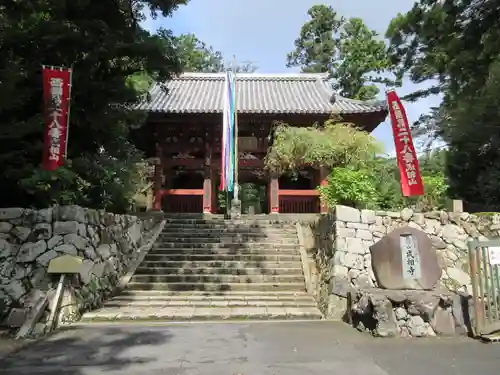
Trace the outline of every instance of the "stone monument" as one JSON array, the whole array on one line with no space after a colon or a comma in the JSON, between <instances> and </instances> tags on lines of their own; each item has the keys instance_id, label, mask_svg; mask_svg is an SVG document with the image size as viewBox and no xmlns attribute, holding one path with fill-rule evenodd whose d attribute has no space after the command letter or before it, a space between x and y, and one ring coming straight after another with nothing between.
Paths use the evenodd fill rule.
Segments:
<instances>
[{"instance_id":1,"label":"stone monument","mask_svg":"<svg viewBox=\"0 0 500 375\"><path fill-rule=\"evenodd\" d=\"M410 227L403 227L395 230L370 247L372 266L373 271L379 288L398 290L404 289L409 290L431 290L435 288L442 275L442 270L438 263L437 255L428 236L423 231Z\"/></svg>"}]
</instances>

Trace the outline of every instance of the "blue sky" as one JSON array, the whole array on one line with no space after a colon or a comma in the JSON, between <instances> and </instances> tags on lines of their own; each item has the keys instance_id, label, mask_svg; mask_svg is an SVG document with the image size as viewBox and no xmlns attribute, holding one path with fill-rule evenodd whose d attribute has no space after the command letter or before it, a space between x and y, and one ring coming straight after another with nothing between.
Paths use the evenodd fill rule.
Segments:
<instances>
[{"instance_id":1,"label":"blue sky","mask_svg":"<svg viewBox=\"0 0 500 375\"><path fill-rule=\"evenodd\" d=\"M303 24L307 19L307 11L313 4L328 4L333 6L339 14L345 17L361 17L368 26L383 35L391 19L399 12L407 12L412 6L415 0L379 0L375 1L361 0L335 1L323 2L316 0L191 0L187 6L183 6L170 17L146 21L145 26L151 30L161 27L172 29L175 34L194 33L200 39L223 53L229 61L235 54L237 61L251 61L264 73L280 73L298 70L286 68L286 54L293 50L293 42L297 37ZM438 104L439 100L435 97L421 100L415 103L407 103L406 108L410 122L415 121L421 113L427 112L430 106ZM385 121L372 134L383 142L387 153L393 154L394 146L389 122ZM405 82L404 86L397 91L401 95L414 91L418 87L409 82Z\"/></svg>"}]
</instances>

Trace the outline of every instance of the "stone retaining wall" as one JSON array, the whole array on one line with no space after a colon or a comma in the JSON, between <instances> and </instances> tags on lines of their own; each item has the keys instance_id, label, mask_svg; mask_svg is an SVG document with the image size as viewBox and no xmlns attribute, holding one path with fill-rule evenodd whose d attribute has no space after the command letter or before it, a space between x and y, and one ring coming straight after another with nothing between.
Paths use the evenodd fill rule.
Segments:
<instances>
[{"instance_id":1,"label":"stone retaining wall","mask_svg":"<svg viewBox=\"0 0 500 375\"><path fill-rule=\"evenodd\" d=\"M4 324L17 324L9 321L10 311L29 308L30 300L34 292L40 290L52 297L58 279L47 274L47 268L51 259L66 254L75 255L84 259L81 273L73 279L63 298L63 305L60 318L63 322L76 320L82 312L98 306L112 294L120 279L131 267L138 256L138 249L152 233L158 220L153 217L140 218L129 215L120 215L74 206L60 206L52 208L37 210L18 208L0 208L0 321Z\"/></svg>"},{"instance_id":2,"label":"stone retaining wall","mask_svg":"<svg viewBox=\"0 0 500 375\"><path fill-rule=\"evenodd\" d=\"M307 255L310 272L310 280L309 287L314 293L322 310L326 317L336 319L344 318L348 308L346 298L347 293L346 288L353 290L369 289L378 287L372 267L371 256L369 248L387 234L398 228L408 226L421 230L427 234L438 257L439 265L443 270L438 289L460 293L466 295L471 292L470 279L468 267L467 243L473 239L484 240L500 237L500 216L479 217L466 213L433 212L425 213L417 213L410 209L405 209L399 212L386 212L367 210L361 210L344 206L336 206L329 215L324 215L314 223L298 223L298 232L302 250ZM402 315L401 305L393 305L393 312L398 312L398 316ZM412 318L406 322L420 322L420 318ZM328 285L328 292L324 291L325 281ZM325 231L325 224L332 227ZM423 322L430 326L430 320ZM407 317L415 316L407 312Z\"/></svg>"},{"instance_id":3,"label":"stone retaining wall","mask_svg":"<svg viewBox=\"0 0 500 375\"><path fill-rule=\"evenodd\" d=\"M453 213L443 212L416 213L409 209L405 209L399 212L387 212L364 210L359 210L349 207L337 206L335 210L334 233L335 252L334 257L332 275L339 278L347 278L353 286L364 287L377 286L371 264L371 258L369 247L396 228L407 226L422 230L429 236L438 257L439 264L443 270L441 284L448 289L455 291L471 292L470 279L468 268L467 242L473 239L485 240L498 237L500 228L496 217L481 218L467 213Z\"/></svg>"}]
</instances>

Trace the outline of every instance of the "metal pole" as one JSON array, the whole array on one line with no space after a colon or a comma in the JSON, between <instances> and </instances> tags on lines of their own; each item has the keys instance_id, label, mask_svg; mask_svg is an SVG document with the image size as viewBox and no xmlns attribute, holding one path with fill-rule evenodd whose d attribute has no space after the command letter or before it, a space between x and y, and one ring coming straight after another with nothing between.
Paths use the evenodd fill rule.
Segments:
<instances>
[{"instance_id":1,"label":"metal pole","mask_svg":"<svg viewBox=\"0 0 500 375\"><path fill-rule=\"evenodd\" d=\"M239 139L238 134L238 117L237 113L238 109L237 102L237 95L236 72L236 58L233 54L233 62L232 67L234 78L234 131L235 135L234 156L235 157L234 164L235 162L234 171L234 200L239 200L239 185L238 176L239 162L238 143Z\"/></svg>"},{"instance_id":2,"label":"metal pole","mask_svg":"<svg viewBox=\"0 0 500 375\"><path fill-rule=\"evenodd\" d=\"M67 159L68 144L69 136L70 117L71 101L72 83L73 69L69 67L70 80L69 84L68 105L67 117L66 132L65 149L64 154L64 158L66 162Z\"/></svg>"}]
</instances>

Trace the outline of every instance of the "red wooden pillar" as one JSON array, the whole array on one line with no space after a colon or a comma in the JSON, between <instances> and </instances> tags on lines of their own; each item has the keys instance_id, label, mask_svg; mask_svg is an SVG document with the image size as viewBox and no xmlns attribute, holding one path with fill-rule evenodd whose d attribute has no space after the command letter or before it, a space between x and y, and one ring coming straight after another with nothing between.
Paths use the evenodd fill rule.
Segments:
<instances>
[{"instance_id":1,"label":"red wooden pillar","mask_svg":"<svg viewBox=\"0 0 500 375\"><path fill-rule=\"evenodd\" d=\"M206 146L205 161L204 172L203 195L203 213L212 213L213 192L212 181L212 165L211 161L212 157L212 149L211 145L207 141Z\"/></svg>"},{"instance_id":2,"label":"red wooden pillar","mask_svg":"<svg viewBox=\"0 0 500 375\"><path fill-rule=\"evenodd\" d=\"M270 213L279 213L279 184L278 175L273 173L270 174L269 189L269 198Z\"/></svg>"},{"instance_id":3,"label":"red wooden pillar","mask_svg":"<svg viewBox=\"0 0 500 375\"><path fill-rule=\"evenodd\" d=\"M154 173L154 194L153 211L161 211L162 193L162 177L163 171L161 157L155 158Z\"/></svg>"},{"instance_id":4,"label":"red wooden pillar","mask_svg":"<svg viewBox=\"0 0 500 375\"><path fill-rule=\"evenodd\" d=\"M325 187L328 183L327 179L328 175L328 171L325 167L321 167L319 171L320 179L320 186ZM328 213L328 206L325 200L320 199L320 213Z\"/></svg>"}]
</instances>

